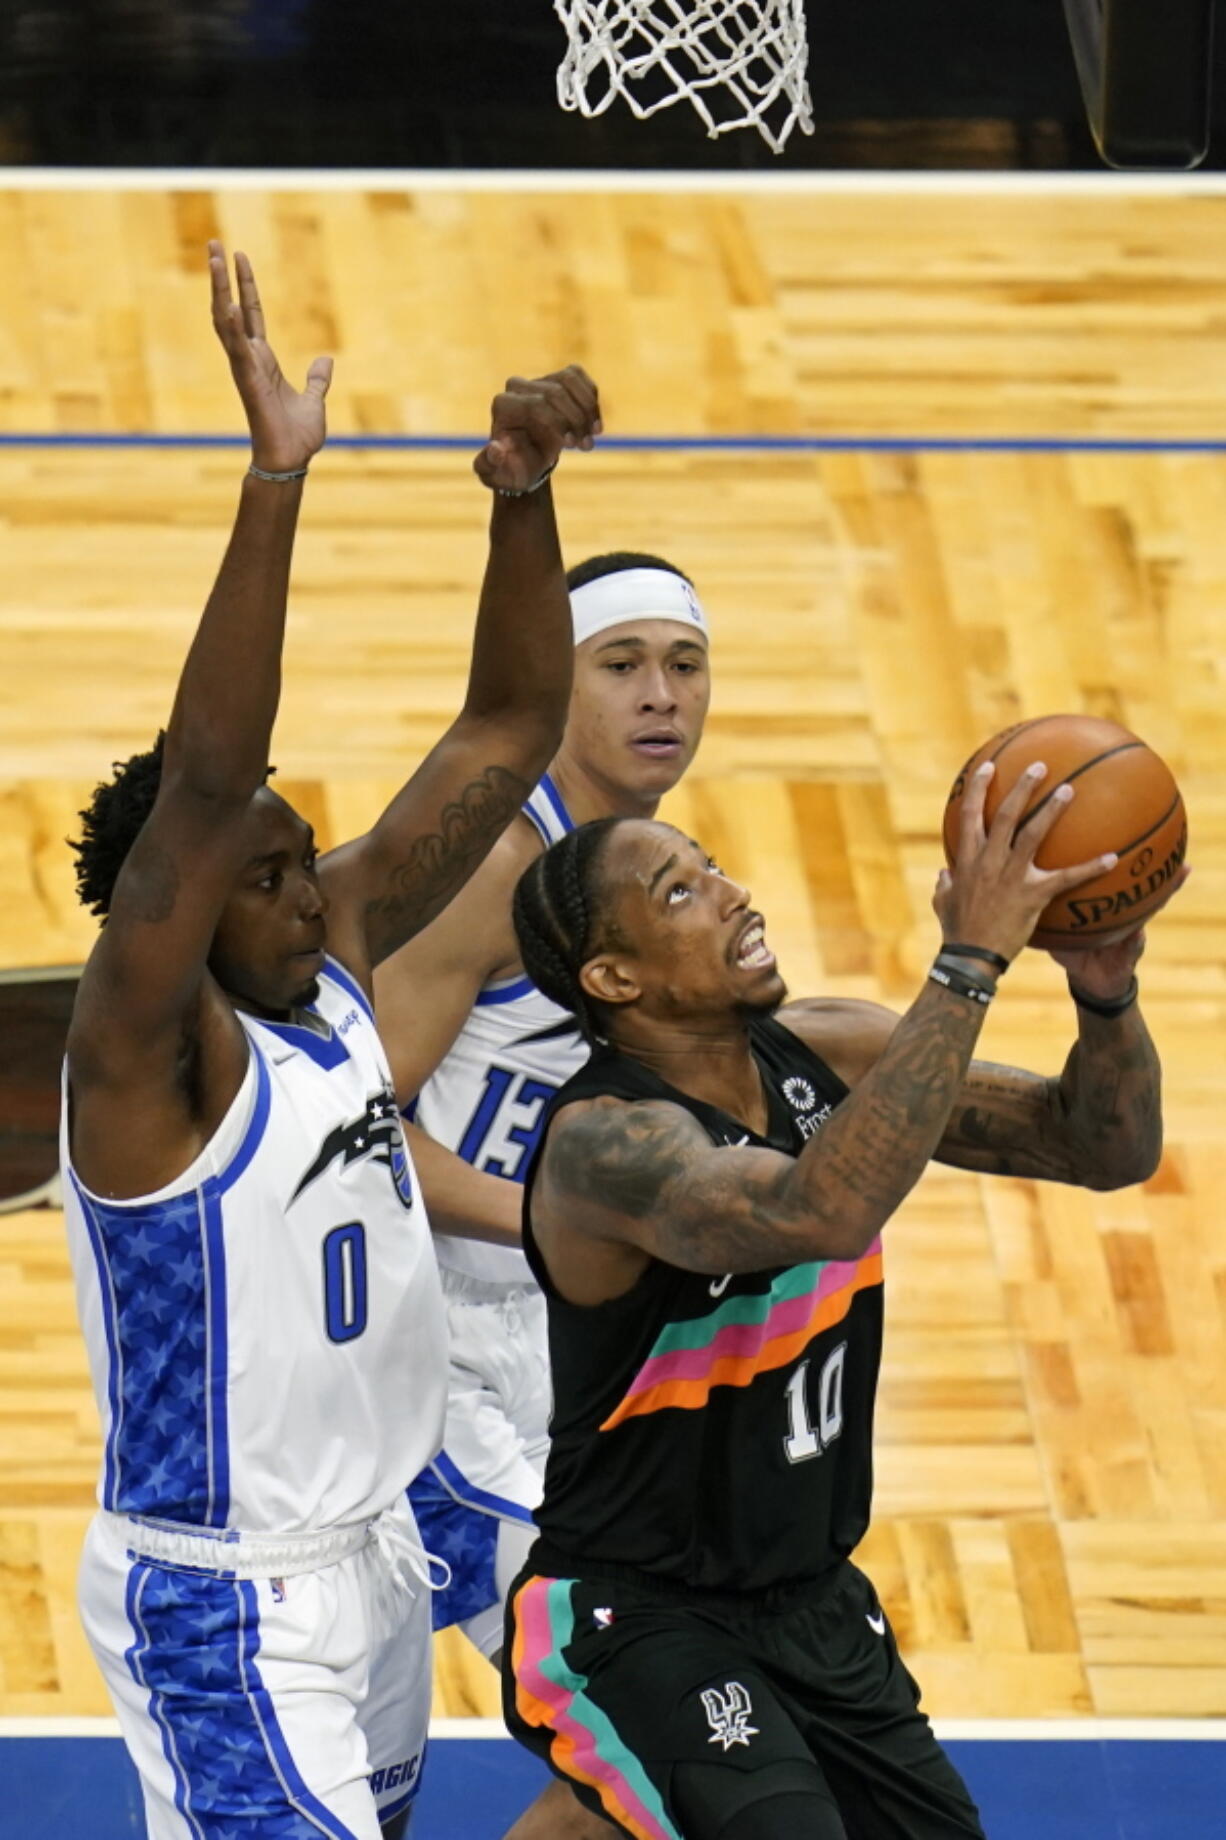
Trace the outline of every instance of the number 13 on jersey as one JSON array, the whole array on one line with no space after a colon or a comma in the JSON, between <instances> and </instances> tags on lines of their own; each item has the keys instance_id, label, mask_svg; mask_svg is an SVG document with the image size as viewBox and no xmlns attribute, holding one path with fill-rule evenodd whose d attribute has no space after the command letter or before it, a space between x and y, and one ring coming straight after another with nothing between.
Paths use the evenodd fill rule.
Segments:
<instances>
[{"instance_id":1,"label":"number 13 on jersey","mask_svg":"<svg viewBox=\"0 0 1226 1840\"><path fill-rule=\"evenodd\" d=\"M522 1183L529 1162L542 1134L545 1108L558 1089L556 1085L494 1065L488 1069L482 1094L456 1149L462 1160L485 1172Z\"/></svg>"}]
</instances>

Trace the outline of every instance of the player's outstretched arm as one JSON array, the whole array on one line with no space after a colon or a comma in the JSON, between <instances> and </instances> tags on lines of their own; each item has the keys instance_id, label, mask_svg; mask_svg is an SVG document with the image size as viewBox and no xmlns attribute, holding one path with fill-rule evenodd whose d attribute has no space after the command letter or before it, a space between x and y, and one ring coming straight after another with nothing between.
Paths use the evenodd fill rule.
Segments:
<instances>
[{"instance_id":1,"label":"player's outstretched arm","mask_svg":"<svg viewBox=\"0 0 1226 1840\"><path fill-rule=\"evenodd\" d=\"M597 388L578 366L535 381L513 378L493 402L491 439L473 463L478 476L493 492L489 556L480 599L467 696L460 715L369 833L331 853L320 867L331 905L329 928L334 950L362 979L438 914L458 892L520 807L555 753L567 714L573 662L570 609L548 476L564 448L590 448L600 428Z\"/></svg>"},{"instance_id":2,"label":"player's outstretched arm","mask_svg":"<svg viewBox=\"0 0 1226 1840\"><path fill-rule=\"evenodd\" d=\"M809 1258L860 1257L914 1185L938 1147L963 1087L984 1015L983 1007L929 980L845 1101L795 1159L759 1147L714 1147L693 1118L673 1104L593 1100L566 1108L550 1127L534 1200L533 1221L548 1259L553 1232L576 1223L595 1239L629 1246L687 1269L716 1273L759 1269ZM982 812L990 770L981 770L965 798L958 866L943 876L934 902L947 939L980 945L1010 961L1026 943L1047 900L1103 871L1104 858L1054 873L1037 870L1033 856L1072 795L1059 787L1035 822L1018 831L1017 821L1043 768L1021 777L985 833Z\"/></svg>"},{"instance_id":3,"label":"player's outstretched arm","mask_svg":"<svg viewBox=\"0 0 1226 1840\"><path fill-rule=\"evenodd\" d=\"M1052 954L1069 972L1070 990L1098 1008L1077 1004L1078 1036L1059 1078L1047 1079L1014 1068L982 1063L973 1064L937 1154L940 1161L981 1172L1063 1182L1098 1190L1113 1190L1147 1180L1158 1167L1162 1149L1161 1066L1137 1000L1113 1015L1100 1013L1132 995L1136 965L1144 948L1144 932L1140 931L1099 950Z\"/></svg>"},{"instance_id":4,"label":"player's outstretched arm","mask_svg":"<svg viewBox=\"0 0 1226 1840\"><path fill-rule=\"evenodd\" d=\"M68 1060L74 1103L74 1156L86 1182L110 1193L140 1193L183 1168L183 1147L218 1117L238 1088L246 1058L238 1025L206 975L206 961L220 912L240 866L243 814L267 772L271 730L277 706L289 570L302 490L301 480L275 484L249 475L244 479L232 537L182 671L167 732L157 800L119 875L105 926L83 974L69 1037ZM316 360L301 393L288 384L267 341L255 278L245 256L236 257L238 300L233 300L225 252L210 244L213 319L252 431L252 465L272 474L304 470L325 439L324 403L332 361Z\"/></svg>"},{"instance_id":5,"label":"player's outstretched arm","mask_svg":"<svg viewBox=\"0 0 1226 1840\"><path fill-rule=\"evenodd\" d=\"M413 1101L453 1047L485 984L513 962L517 948L510 920L510 898L523 864L539 851L539 842L519 839L514 823L447 909L379 967L374 980L375 1010L401 1108ZM405 1131L426 1202L431 1229L518 1249L521 1243L520 1214L523 1193L518 1184L480 1171L406 1120Z\"/></svg>"}]
</instances>

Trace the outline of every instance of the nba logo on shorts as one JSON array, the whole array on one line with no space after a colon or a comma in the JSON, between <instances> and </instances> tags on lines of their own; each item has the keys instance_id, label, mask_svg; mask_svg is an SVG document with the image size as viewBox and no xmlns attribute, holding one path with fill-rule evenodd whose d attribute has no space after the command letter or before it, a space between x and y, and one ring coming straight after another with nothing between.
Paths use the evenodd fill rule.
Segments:
<instances>
[{"instance_id":1,"label":"nba logo on shorts","mask_svg":"<svg viewBox=\"0 0 1226 1840\"><path fill-rule=\"evenodd\" d=\"M758 1734L758 1730L747 1723L753 1710L749 1694L741 1683L730 1680L722 1691L714 1688L702 1691L701 1697L711 1731L710 1743L721 1742L725 1754L734 1743L748 1746L751 1737Z\"/></svg>"}]
</instances>

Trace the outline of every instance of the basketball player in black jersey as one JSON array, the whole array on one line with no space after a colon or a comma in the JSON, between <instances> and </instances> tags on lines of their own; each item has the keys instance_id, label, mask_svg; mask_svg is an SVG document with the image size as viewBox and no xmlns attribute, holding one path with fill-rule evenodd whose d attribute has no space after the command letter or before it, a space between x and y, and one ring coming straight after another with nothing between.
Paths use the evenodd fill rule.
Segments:
<instances>
[{"instance_id":1,"label":"basketball player in black jersey","mask_svg":"<svg viewBox=\"0 0 1226 1840\"><path fill-rule=\"evenodd\" d=\"M943 1840L983 1835L975 1805L932 1735L871 1583L848 1559L869 1525L872 1417L882 1334L881 1230L932 1158L970 1169L1112 1189L1150 1176L1161 1152L1159 1064L1135 1000L1139 933L1092 951L1056 956L1069 971L1079 1035L1059 1080L971 1061L995 979L1027 941L1046 902L1104 869L1104 859L1050 874L1035 868L1034 853L1073 795L1062 786L1015 836L1019 813L1045 769L1035 764L984 831L985 769L966 796L958 868L942 875L934 903L947 944L905 1016L849 1000L784 1003L785 988L747 895L679 832L653 821L609 818L580 828L536 860L518 885L515 918L525 968L545 994L574 1011L596 1046L590 1062L558 1094L525 1197L525 1248L548 1299L555 1407L539 1538L511 1594L504 1657L505 1705L509 1728L623 1831L644 1840Z\"/></svg>"}]
</instances>

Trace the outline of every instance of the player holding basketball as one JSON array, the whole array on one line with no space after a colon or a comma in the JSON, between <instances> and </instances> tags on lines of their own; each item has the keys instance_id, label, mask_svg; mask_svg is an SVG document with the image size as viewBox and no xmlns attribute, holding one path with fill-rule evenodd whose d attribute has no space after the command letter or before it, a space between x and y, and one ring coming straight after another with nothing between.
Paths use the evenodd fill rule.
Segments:
<instances>
[{"instance_id":1,"label":"player holding basketball","mask_svg":"<svg viewBox=\"0 0 1226 1840\"><path fill-rule=\"evenodd\" d=\"M524 1246L548 1300L555 1407L539 1539L510 1596L503 1683L510 1729L627 1833L656 1840L949 1840L983 1831L965 1787L933 1738L870 1583L848 1560L869 1523L872 1417L882 1332L881 1231L932 1157L966 1168L1110 1188L1145 1179L1158 1163L1161 1136L1158 1061L1134 998L1140 936L1095 951L1062 955L1078 1010L1079 1038L1058 1081L970 1059L996 979L1026 942L1049 898L1099 873L1113 858L1045 874L1033 855L1072 794L1063 787L1016 837L1015 823L1043 768L1022 775L985 836L982 813L990 766L966 794L957 869L943 875L934 901L946 942L920 995L902 1018L867 1003L816 1000L791 1004L749 897L676 830L656 823L610 820L573 833L532 866L517 889L514 919L525 967L543 991L578 1015L597 1050L558 1097L527 1184Z\"/></svg>"},{"instance_id":2,"label":"player holding basketball","mask_svg":"<svg viewBox=\"0 0 1226 1840\"><path fill-rule=\"evenodd\" d=\"M572 1016L541 994L523 972L510 915L515 883L542 850L584 821L615 814L649 817L686 770L698 746L709 699L707 618L687 577L657 557L623 552L590 559L568 573L575 642L575 685L562 747L545 777L463 892L438 920L381 967L375 983L378 1013L401 1103L412 1101L409 1136L434 1227L451 1335L448 1411L442 1450L410 1491L423 1538L451 1565L451 1584L432 1600L436 1628L457 1622L496 1666L501 1649L506 1589L521 1567L535 1533L531 1514L540 1499L550 1405L544 1301L520 1249L521 1183L549 1101L590 1052ZM553 1784L513 1830L514 1840L608 1833L608 1825L580 1808L562 1785ZM489 1237L489 1245L448 1235L447 1226Z\"/></svg>"},{"instance_id":3,"label":"player holding basketball","mask_svg":"<svg viewBox=\"0 0 1226 1840\"><path fill-rule=\"evenodd\" d=\"M288 576L305 472L323 443L330 360L316 360L301 394L286 382L268 345L251 266L237 257L239 303L232 301L225 252L210 245L214 317L252 433L252 458L229 547L182 672L166 737L95 793L79 850L81 896L106 918L81 983L68 1041L63 1149L66 1209L81 1311L106 1437L99 1512L88 1533L80 1581L82 1615L139 1771L153 1840L318 1833L368 1840L403 1828L422 1756L429 1699L429 1564L402 1492L440 1443L445 1393L445 1332L433 1250L370 1006L372 968L436 915L486 854L554 753L570 686L569 612L547 477L564 446L588 446L599 427L595 387L576 369L530 384L514 379L494 403L492 437L474 465L495 501L465 709L369 833L317 862L311 828L265 783L278 696Z\"/></svg>"}]
</instances>

